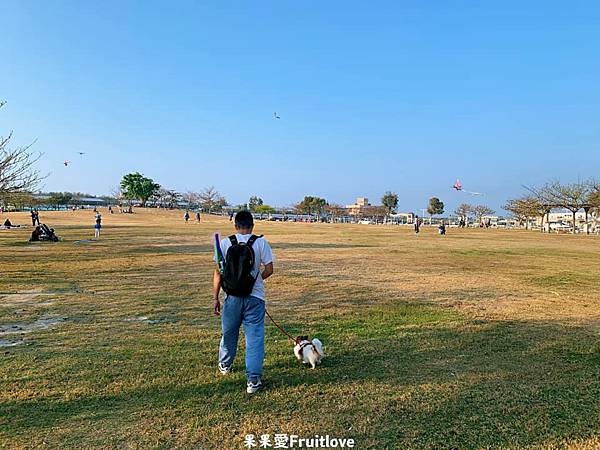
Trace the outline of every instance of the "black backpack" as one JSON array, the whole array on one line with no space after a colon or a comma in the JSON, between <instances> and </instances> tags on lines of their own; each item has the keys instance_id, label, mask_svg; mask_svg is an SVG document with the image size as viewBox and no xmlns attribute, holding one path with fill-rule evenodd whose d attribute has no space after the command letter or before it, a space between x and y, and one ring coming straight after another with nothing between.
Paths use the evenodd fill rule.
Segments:
<instances>
[{"instance_id":1,"label":"black backpack","mask_svg":"<svg viewBox=\"0 0 600 450\"><path fill-rule=\"evenodd\" d=\"M238 242L236 235L229 236L232 245L227 251L225 258L224 268L221 280L223 290L229 295L240 297L246 297L250 295L256 280L260 273L260 271L256 276L252 276L252 271L254 266L255 254L252 247L255 241L262 236L252 235L247 242Z\"/></svg>"}]
</instances>

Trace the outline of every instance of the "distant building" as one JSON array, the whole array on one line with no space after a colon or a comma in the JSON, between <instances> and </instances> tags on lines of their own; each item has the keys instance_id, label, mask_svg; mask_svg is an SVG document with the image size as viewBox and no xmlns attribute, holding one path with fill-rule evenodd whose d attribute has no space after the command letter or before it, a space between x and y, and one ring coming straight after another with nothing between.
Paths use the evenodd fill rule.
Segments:
<instances>
[{"instance_id":1,"label":"distant building","mask_svg":"<svg viewBox=\"0 0 600 450\"><path fill-rule=\"evenodd\" d=\"M75 197L72 199L72 203L75 204L89 206L104 206L109 204L109 202L105 199L94 197Z\"/></svg>"},{"instance_id":2,"label":"distant building","mask_svg":"<svg viewBox=\"0 0 600 450\"><path fill-rule=\"evenodd\" d=\"M355 204L345 206L349 215L360 215L362 211L365 207L371 206L366 197L358 197Z\"/></svg>"},{"instance_id":3,"label":"distant building","mask_svg":"<svg viewBox=\"0 0 600 450\"><path fill-rule=\"evenodd\" d=\"M394 213L389 215L389 222L391 223L406 224L413 224L415 219L415 213L411 212L401 212L397 213Z\"/></svg>"}]
</instances>

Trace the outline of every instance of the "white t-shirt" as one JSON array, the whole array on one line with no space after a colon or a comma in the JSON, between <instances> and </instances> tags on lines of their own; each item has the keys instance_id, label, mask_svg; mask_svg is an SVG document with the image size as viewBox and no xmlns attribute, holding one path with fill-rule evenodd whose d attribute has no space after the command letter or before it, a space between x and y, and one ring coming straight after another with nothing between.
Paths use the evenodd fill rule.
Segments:
<instances>
[{"instance_id":1,"label":"white t-shirt","mask_svg":"<svg viewBox=\"0 0 600 450\"><path fill-rule=\"evenodd\" d=\"M264 283L260 272L261 266L271 263L274 261L271 248L268 242L263 238L258 238L252 246L255 255L255 259L252 274L257 278L250 295L260 299L265 300L265 292ZM221 249L224 257L226 257L227 251L232 245L229 237L221 240ZM251 234L243 234L235 233L238 242L247 242L251 236Z\"/></svg>"}]
</instances>

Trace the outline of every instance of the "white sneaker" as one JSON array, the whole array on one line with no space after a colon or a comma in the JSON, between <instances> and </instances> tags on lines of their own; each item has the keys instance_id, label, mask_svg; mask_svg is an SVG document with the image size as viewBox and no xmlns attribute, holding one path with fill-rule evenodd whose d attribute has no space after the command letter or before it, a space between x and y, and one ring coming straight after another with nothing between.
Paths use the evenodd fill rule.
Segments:
<instances>
[{"instance_id":1,"label":"white sneaker","mask_svg":"<svg viewBox=\"0 0 600 450\"><path fill-rule=\"evenodd\" d=\"M221 374L223 375L227 375L231 373L233 368L225 366L221 363L218 364L218 369Z\"/></svg>"},{"instance_id":2,"label":"white sneaker","mask_svg":"<svg viewBox=\"0 0 600 450\"><path fill-rule=\"evenodd\" d=\"M247 383L247 392L248 394L252 394L260 390L263 386L262 382L261 381L259 377L255 382L249 381Z\"/></svg>"}]
</instances>

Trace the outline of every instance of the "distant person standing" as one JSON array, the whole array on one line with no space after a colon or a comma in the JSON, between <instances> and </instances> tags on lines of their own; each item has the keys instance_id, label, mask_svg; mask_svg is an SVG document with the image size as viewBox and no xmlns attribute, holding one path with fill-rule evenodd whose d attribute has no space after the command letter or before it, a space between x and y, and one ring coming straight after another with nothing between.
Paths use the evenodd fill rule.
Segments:
<instances>
[{"instance_id":1,"label":"distant person standing","mask_svg":"<svg viewBox=\"0 0 600 450\"><path fill-rule=\"evenodd\" d=\"M415 234L417 234L418 235L420 231L420 227L421 223L419 216L415 216L414 227Z\"/></svg>"},{"instance_id":2,"label":"distant person standing","mask_svg":"<svg viewBox=\"0 0 600 450\"><path fill-rule=\"evenodd\" d=\"M102 225L101 226L102 218L100 213L96 213L95 218L95 227L94 225L95 231L95 238L98 239L100 238L100 232Z\"/></svg>"},{"instance_id":3,"label":"distant person standing","mask_svg":"<svg viewBox=\"0 0 600 450\"><path fill-rule=\"evenodd\" d=\"M31 213L32 226L36 227L36 222L37 218L36 215L35 210L32 209L30 215Z\"/></svg>"},{"instance_id":4,"label":"distant person standing","mask_svg":"<svg viewBox=\"0 0 600 450\"><path fill-rule=\"evenodd\" d=\"M40 223L39 210L36 209L35 212L35 219L38 227L39 225L40 227Z\"/></svg>"},{"instance_id":5,"label":"distant person standing","mask_svg":"<svg viewBox=\"0 0 600 450\"><path fill-rule=\"evenodd\" d=\"M188 223L190 216L188 211L186 211L184 215L184 219L186 223Z\"/></svg>"},{"instance_id":6,"label":"distant person standing","mask_svg":"<svg viewBox=\"0 0 600 450\"><path fill-rule=\"evenodd\" d=\"M109 205L108 208L109 213L112 214L113 214L113 210L111 205Z\"/></svg>"},{"instance_id":7,"label":"distant person standing","mask_svg":"<svg viewBox=\"0 0 600 450\"><path fill-rule=\"evenodd\" d=\"M201 217L200 212L196 212L196 219L199 224L201 220Z\"/></svg>"}]
</instances>

